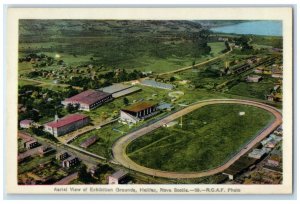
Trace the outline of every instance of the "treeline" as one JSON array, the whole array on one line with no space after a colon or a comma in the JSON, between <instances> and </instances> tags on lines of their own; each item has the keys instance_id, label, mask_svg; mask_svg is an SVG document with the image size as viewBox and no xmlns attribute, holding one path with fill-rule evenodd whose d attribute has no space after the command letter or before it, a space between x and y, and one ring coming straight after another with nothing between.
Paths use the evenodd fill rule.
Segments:
<instances>
[{"instance_id":1,"label":"treeline","mask_svg":"<svg viewBox=\"0 0 300 204\"><path fill-rule=\"evenodd\" d=\"M84 88L85 89L96 89L107 86L114 84L112 83L117 83L138 79L142 77L144 77L143 73L140 71L135 70L131 72L128 72L124 69L116 69L115 71L111 71L104 74L99 74L94 77L94 80L91 80L91 77L79 76L74 77L64 82L73 86L79 86Z\"/></svg>"}]
</instances>

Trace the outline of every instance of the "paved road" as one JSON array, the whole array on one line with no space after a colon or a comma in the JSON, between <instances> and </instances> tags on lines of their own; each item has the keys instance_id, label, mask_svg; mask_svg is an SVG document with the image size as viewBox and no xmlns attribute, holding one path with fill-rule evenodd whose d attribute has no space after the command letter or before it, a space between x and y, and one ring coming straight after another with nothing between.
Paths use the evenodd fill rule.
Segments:
<instances>
[{"instance_id":1,"label":"paved road","mask_svg":"<svg viewBox=\"0 0 300 204\"><path fill-rule=\"evenodd\" d=\"M112 148L112 150L115 162L116 162L130 169L150 175L159 177L172 178L196 178L213 175L221 172L225 170L247 152L255 145L262 140L276 129L282 122L282 115L278 110L271 106L261 103L253 101L246 100L230 99L214 99L208 100L200 101L167 117L148 126L140 129L134 132L130 133L123 137L122 137L115 142ZM221 104L219 103L241 104L254 106L265 110L270 112L275 116L275 120L267 127L261 132L241 150L229 160L224 164L216 168L207 171L197 172L187 172L189 173L163 171L149 168L140 165L136 163L129 158L126 153L126 148L131 142L140 137L156 129L167 123L172 121L201 107L212 104Z\"/></svg>"}]
</instances>

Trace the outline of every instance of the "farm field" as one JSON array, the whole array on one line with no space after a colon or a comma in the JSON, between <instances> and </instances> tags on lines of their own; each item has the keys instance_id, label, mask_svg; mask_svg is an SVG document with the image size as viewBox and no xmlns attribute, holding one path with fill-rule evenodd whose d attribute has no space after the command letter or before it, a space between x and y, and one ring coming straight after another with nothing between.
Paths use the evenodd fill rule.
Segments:
<instances>
[{"instance_id":1,"label":"farm field","mask_svg":"<svg viewBox=\"0 0 300 204\"><path fill-rule=\"evenodd\" d=\"M249 141L262 129L266 126L274 119L271 114L261 109L244 105L222 104L205 106L183 117L183 126L177 125L167 128L160 128L146 135L139 138L128 145L127 150L128 156L134 161L141 165L151 168L169 171L188 172L201 171L217 167L223 163L244 146ZM239 115L240 112L244 112L246 115Z\"/></svg>"}]
</instances>

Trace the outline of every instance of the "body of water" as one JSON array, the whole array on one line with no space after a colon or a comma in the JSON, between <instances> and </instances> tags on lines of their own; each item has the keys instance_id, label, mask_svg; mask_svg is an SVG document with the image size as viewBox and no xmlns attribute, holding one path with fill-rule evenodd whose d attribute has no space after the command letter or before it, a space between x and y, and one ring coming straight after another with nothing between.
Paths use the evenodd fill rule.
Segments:
<instances>
[{"instance_id":1,"label":"body of water","mask_svg":"<svg viewBox=\"0 0 300 204\"><path fill-rule=\"evenodd\" d=\"M282 36L282 21L268 21L262 20L264 21L255 21L240 23L232 25L225 26L212 28L211 31L215 32L224 33L244 34L262 35L269 36Z\"/></svg>"}]
</instances>

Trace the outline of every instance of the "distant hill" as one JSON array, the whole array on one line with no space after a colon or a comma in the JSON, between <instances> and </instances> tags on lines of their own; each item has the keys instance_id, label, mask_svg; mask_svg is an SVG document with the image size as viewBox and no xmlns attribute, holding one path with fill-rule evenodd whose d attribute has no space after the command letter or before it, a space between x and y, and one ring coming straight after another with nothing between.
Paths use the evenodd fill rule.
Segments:
<instances>
[{"instance_id":1,"label":"distant hill","mask_svg":"<svg viewBox=\"0 0 300 204\"><path fill-rule=\"evenodd\" d=\"M78 36L97 36L115 34L129 33L139 35L143 35L143 33L164 34L168 33L170 35L182 32L196 32L203 29L202 24L197 22L191 21L171 21L143 20L145 21L137 20L21 20L19 26L20 24L20 41L28 39L26 38L43 37Z\"/></svg>"}]
</instances>

